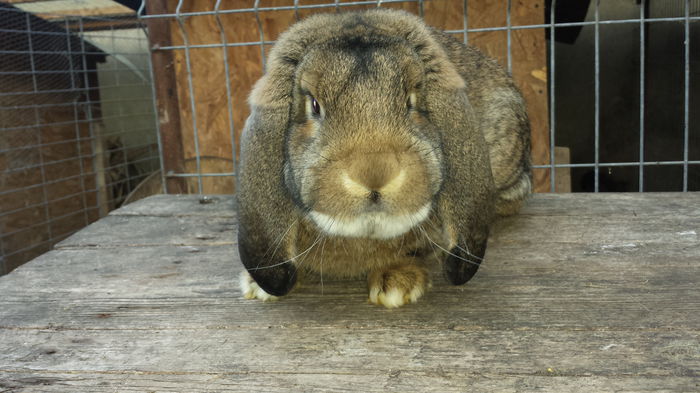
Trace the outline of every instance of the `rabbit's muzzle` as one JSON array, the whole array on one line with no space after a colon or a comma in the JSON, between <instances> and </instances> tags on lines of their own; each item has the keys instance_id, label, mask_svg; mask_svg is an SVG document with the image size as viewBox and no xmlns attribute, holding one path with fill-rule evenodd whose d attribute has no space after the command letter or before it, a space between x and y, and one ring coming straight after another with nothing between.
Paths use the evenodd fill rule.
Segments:
<instances>
[{"instance_id":1,"label":"rabbit's muzzle","mask_svg":"<svg viewBox=\"0 0 700 393\"><path fill-rule=\"evenodd\" d=\"M388 239L402 235L427 218L431 210L431 196L427 170L416 152L406 150L399 152L394 151L374 152L355 152L320 170L317 187L319 191L313 208L309 215L315 224L326 234L350 237L362 237L380 239Z\"/></svg>"}]
</instances>

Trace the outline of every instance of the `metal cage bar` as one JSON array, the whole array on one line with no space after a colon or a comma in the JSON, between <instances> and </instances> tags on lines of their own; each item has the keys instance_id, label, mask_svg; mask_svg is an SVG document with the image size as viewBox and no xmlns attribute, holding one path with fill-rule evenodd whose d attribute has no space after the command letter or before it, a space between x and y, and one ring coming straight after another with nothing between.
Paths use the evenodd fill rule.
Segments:
<instances>
[{"instance_id":1,"label":"metal cage bar","mask_svg":"<svg viewBox=\"0 0 700 393\"><path fill-rule=\"evenodd\" d=\"M189 100L192 119L192 126L194 137L195 156L196 164L196 170L198 174L202 174L201 163L201 157L199 143L199 135L197 122L194 86L192 82L192 72L189 42L189 35L184 25L183 17L180 11L183 4L183 0L179 0L176 9L176 19L185 43L185 55L189 96ZM197 178L198 193L201 194L203 189L201 176Z\"/></svg>"},{"instance_id":2,"label":"metal cage bar","mask_svg":"<svg viewBox=\"0 0 700 393\"><path fill-rule=\"evenodd\" d=\"M552 24L537 24L533 25L520 25L508 27L494 27L444 30L446 33L455 34L506 31L550 28ZM247 41L249 42L231 43L223 44L219 43L215 44L196 44L188 46L191 49L195 49L218 48L224 46L232 47L261 45L261 41ZM602 20L597 23L600 25L633 24L639 24L641 19L627 19L625 20L618 20L610 21ZM686 19L682 17L669 17L665 18L649 18L644 20L645 23L668 22L684 22ZM571 22L569 23L559 23L555 26L560 28L567 27L594 26L596 22ZM158 48L161 50L181 50L186 49L186 45L169 45ZM690 16L687 21L692 22L700 20L700 16L696 17ZM273 45L276 41L262 41L262 45ZM226 14L225 10L220 10L221 15ZM260 12L267 8L261 7ZM341 3L342 6L348 3ZM402 0L406 2L411 0ZM304 8L302 5L298 8Z\"/></svg>"},{"instance_id":3,"label":"metal cage bar","mask_svg":"<svg viewBox=\"0 0 700 393\"><path fill-rule=\"evenodd\" d=\"M639 46L640 56L639 85L640 96L639 101L639 192L643 192L644 188L644 165L642 164L644 161L644 141L644 135L645 107L644 103L645 97L645 63L646 59L645 52L645 46L646 40L645 29L646 29L644 20L645 18L646 0L641 0L640 9L640 23L639 27L640 33L640 48Z\"/></svg>"},{"instance_id":4,"label":"metal cage bar","mask_svg":"<svg viewBox=\"0 0 700 393\"><path fill-rule=\"evenodd\" d=\"M690 67L690 0L685 0L684 15L685 13L684 28L684 117L683 121L684 125L683 170L683 191L688 191L689 137L689 115L690 111L689 106Z\"/></svg>"},{"instance_id":5,"label":"metal cage bar","mask_svg":"<svg viewBox=\"0 0 700 393\"><path fill-rule=\"evenodd\" d=\"M594 177L594 191L599 193L600 173L599 175L600 133L600 16L599 12L600 8L600 0L595 0L595 4L594 45L594 98L594 104L595 112L594 117L594 141L595 145L594 152L595 156Z\"/></svg>"},{"instance_id":6,"label":"metal cage bar","mask_svg":"<svg viewBox=\"0 0 700 393\"><path fill-rule=\"evenodd\" d=\"M555 177L556 173L555 156L556 119L555 112L556 108L555 91L555 70L556 46L555 48L556 26L556 16L555 12L556 6L556 0L552 0L550 7L550 23L549 27L550 31L549 58L549 77L548 81L549 89L549 133L550 139L549 143L550 161L549 169L550 185L550 192L556 192L556 181ZM537 166L532 167L537 169Z\"/></svg>"},{"instance_id":7,"label":"metal cage bar","mask_svg":"<svg viewBox=\"0 0 700 393\"><path fill-rule=\"evenodd\" d=\"M506 68L508 73L512 75L512 53L511 49L512 45L512 31L511 18L512 0L507 0L506 13L506 19L507 53L507 63Z\"/></svg>"},{"instance_id":8,"label":"metal cage bar","mask_svg":"<svg viewBox=\"0 0 700 393\"><path fill-rule=\"evenodd\" d=\"M237 158L235 138L234 115L233 100L231 88L231 73L228 58L228 49L224 46L222 50L226 87L229 130L231 141L231 146L232 148L231 155L234 168L236 167ZM221 20L221 16L217 12L216 17L217 26L219 26L222 43L226 44L227 40L224 25ZM221 0L218 0L214 9L218 11L221 4Z\"/></svg>"}]
</instances>

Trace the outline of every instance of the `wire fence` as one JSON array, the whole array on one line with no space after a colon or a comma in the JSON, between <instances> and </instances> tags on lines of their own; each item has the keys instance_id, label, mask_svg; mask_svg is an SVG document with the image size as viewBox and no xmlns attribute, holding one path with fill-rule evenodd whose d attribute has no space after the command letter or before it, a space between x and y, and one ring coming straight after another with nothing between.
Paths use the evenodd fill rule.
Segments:
<instances>
[{"instance_id":1,"label":"wire fence","mask_svg":"<svg viewBox=\"0 0 700 393\"><path fill-rule=\"evenodd\" d=\"M119 206L145 177L160 167L150 71L150 57L145 30L134 14L130 19L29 12L21 7L0 3L0 274L7 273L15 267L50 249L53 245Z\"/></svg>"},{"instance_id":2,"label":"wire fence","mask_svg":"<svg viewBox=\"0 0 700 393\"><path fill-rule=\"evenodd\" d=\"M299 0L183 1L147 0L129 17L67 16L27 10L0 3L0 218L0 274L45 251L64 238L125 202L154 193L233 193L239 136L248 114L247 95L264 70L267 54L281 32L298 20L318 12L342 12L378 7L399 8L423 17L427 23L496 58L511 73L526 99L532 125L535 192L671 191L700 191L700 111L695 110L700 86L700 0L579 1L574 3L551 0L515 1L403 0L365 1Z\"/></svg>"},{"instance_id":3,"label":"wire fence","mask_svg":"<svg viewBox=\"0 0 700 393\"><path fill-rule=\"evenodd\" d=\"M207 141L214 139L231 151L223 158L235 163L237 141L245 116L245 96L236 91L248 86L235 80L242 74L261 75L266 55L278 34L294 21L316 12L337 12L375 7L401 8L423 16L427 21L498 58L514 77L523 90L527 89L535 72L542 73L544 95L532 98L524 91L532 115L539 123L533 126L533 154L537 191L687 191L700 189L700 149L695 111L690 110L697 91L698 55L697 47L700 0L657 1L653 0L601 2L597 0L578 2L579 6L557 5L556 1L515 2L504 0L489 7L480 2L398 0L378 1L329 1L306 4L297 0L284 4L258 1L239 2L234 5L220 1L203 6L181 0L158 7L146 2L139 11L139 18L148 23L169 25L171 35L152 47L154 55L169 54L180 67L175 76L181 102L174 104L188 115L180 117L183 139L163 149L184 150L185 158L195 162L188 171L181 162L164 162L167 179L188 178L196 192L208 192L202 180L211 177L234 177L233 163L226 170L208 171L200 158L212 155ZM213 137L201 118L211 119L210 110L203 105L213 90L227 98L220 106L228 112L217 132L228 135L228 141ZM540 70L522 52L526 32L540 36ZM227 89L211 89L212 82L202 82L201 67L204 62L217 76L217 83ZM654 110L672 112L661 121ZM558 37L577 36L575 42L562 42ZM245 68L252 61L258 63L259 69ZM525 62L533 69L518 73ZM242 51L257 46L259 54ZM544 106L531 104L544 97ZM528 13L535 16L528 19L521 16ZM484 17L495 11L496 17Z\"/></svg>"}]
</instances>

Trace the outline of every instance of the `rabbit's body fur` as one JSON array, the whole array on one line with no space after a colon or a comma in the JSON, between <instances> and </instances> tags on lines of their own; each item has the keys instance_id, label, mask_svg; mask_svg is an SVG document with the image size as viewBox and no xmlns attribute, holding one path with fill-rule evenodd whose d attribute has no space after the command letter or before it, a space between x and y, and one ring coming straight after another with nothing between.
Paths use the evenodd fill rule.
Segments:
<instances>
[{"instance_id":1,"label":"rabbit's body fur","mask_svg":"<svg viewBox=\"0 0 700 393\"><path fill-rule=\"evenodd\" d=\"M474 275L484 255L490 226L495 214L515 214L530 191L529 127L523 100L507 74L492 60L424 24L419 18L400 11L376 10L361 13L323 14L308 18L285 31L269 55L268 70L249 96L252 111L243 134L238 178L239 252L250 275L241 279L247 297L271 298L265 295L283 295L291 290L299 273L309 271L328 277L367 277L370 301L392 308L418 299L429 285L427 265L441 263L449 281L461 285Z\"/></svg>"}]
</instances>

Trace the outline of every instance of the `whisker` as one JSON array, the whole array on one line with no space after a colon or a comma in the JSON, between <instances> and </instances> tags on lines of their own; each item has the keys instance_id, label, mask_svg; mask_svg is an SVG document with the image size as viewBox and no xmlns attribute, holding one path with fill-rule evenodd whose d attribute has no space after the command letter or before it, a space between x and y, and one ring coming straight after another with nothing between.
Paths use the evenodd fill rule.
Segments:
<instances>
[{"instance_id":1,"label":"whisker","mask_svg":"<svg viewBox=\"0 0 700 393\"><path fill-rule=\"evenodd\" d=\"M321 291L321 295L323 295L324 291L323 271L324 253L327 237L324 237L324 239L321 248L320 259L321 257L320 266L320 275Z\"/></svg>"},{"instance_id":2,"label":"whisker","mask_svg":"<svg viewBox=\"0 0 700 393\"><path fill-rule=\"evenodd\" d=\"M468 249L465 249L456 244L455 247L464 252L468 255L482 261L485 259L472 254Z\"/></svg>"},{"instance_id":3,"label":"whisker","mask_svg":"<svg viewBox=\"0 0 700 393\"><path fill-rule=\"evenodd\" d=\"M442 262L438 257L437 252L432 241L429 241L428 243L433 251L433 255L438 265L441 265L441 261ZM421 225L419 228L420 230L424 230Z\"/></svg>"},{"instance_id":4,"label":"whisker","mask_svg":"<svg viewBox=\"0 0 700 393\"><path fill-rule=\"evenodd\" d=\"M455 244L455 247L470 256L480 261L482 261L485 259L471 253L468 249L466 249L462 248L459 244ZM432 215L429 215L429 219L425 221L427 222L426 223L430 224L433 230L437 230L437 229L434 222L432 222Z\"/></svg>"},{"instance_id":5,"label":"whisker","mask_svg":"<svg viewBox=\"0 0 700 393\"><path fill-rule=\"evenodd\" d=\"M471 256L475 258L480 260L480 262L475 262L467 259L458 255L452 253L441 246L432 240L422 228L420 228L428 241L432 243L443 251L450 255L463 261L477 266L480 266L483 261L483 258L480 258L476 256L469 254Z\"/></svg>"},{"instance_id":6,"label":"whisker","mask_svg":"<svg viewBox=\"0 0 700 393\"><path fill-rule=\"evenodd\" d=\"M267 266L260 267L259 264L257 268L248 269L254 271L268 269L280 266L294 261L298 258L309 253L312 248L322 240L323 236L319 234L313 243L306 250L291 258L282 262Z\"/></svg>"},{"instance_id":7,"label":"whisker","mask_svg":"<svg viewBox=\"0 0 700 393\"><path fill-rule=\"evenodd\" d=\"M274 250L270 256L270 258L274 258L275 255L277 251L282 243L284 238L289 232L293 226L297 223L298 219L297 217L290 225L287 229L279 238L279 239L270 246L263 256L264 259L267 256L270 249L273 245L275 246Z\"/></svg>"}]
</instances>

